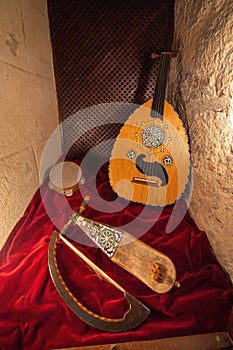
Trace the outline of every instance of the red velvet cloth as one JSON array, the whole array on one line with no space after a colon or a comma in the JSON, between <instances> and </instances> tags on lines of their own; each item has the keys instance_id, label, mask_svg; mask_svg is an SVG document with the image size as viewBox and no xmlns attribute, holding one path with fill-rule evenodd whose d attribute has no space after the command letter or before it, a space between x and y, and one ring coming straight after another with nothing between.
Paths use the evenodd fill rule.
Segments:
<instances>
[{"instance_id":1,"label":"red velvet cloth","mask_svg":"<svg viewBox=\"0 0 233 350\"><path fill-rule=\"evenodd\" d=\"M48 189L46 182L43 186L43 202L38 189L23 216L12 231L0 254L0 350L47 349L138 340L151 339L225 330L232 305L233 296L232 289L221 267L215 257L205 233L199 230L187 211L177 228L170 233L166 233L166 226L171 216L174 206L167 206L162 211L158 208L132 203L127 204L123 199L113 202L116 197L108 181L108 164L104 164L99 171L96 182L94 176L83 169L87 181L82 187L82 194L78 191L67 200L71 208L64 206L63 196ZM109 260L99 249L83 244L88 242L78 227L71 232L71 236L79 240L77 244L83 252L130 293L150 308L151 313L147 320L136 329L123 333L110 333L93 328L82 321L69 309L58 294L49 274L48 263L48 246L55 224L61 226L67 221L71 210L78 210L83 198L88 193L92 197L84 215L89 218L118 227L131 222L135 222L133 235L144 233L140 239L170 257L174 263L177 271L177 278L181 285L179 289L174 288L166 294L155 293L136 278ZM93 311L102 315L112 317L121 317L128 306L121 292L99 277L67 247L60 243L57 251L60 270L69 288L84 305ZM99 194L115 212L109 213L96 209ZM176 207L176 219L185 209L185 201L179 200ZM43 203L48 203L51 209L48 217ZM99 191L95 193L95 185Z\"/></svg>"}]
</instances>

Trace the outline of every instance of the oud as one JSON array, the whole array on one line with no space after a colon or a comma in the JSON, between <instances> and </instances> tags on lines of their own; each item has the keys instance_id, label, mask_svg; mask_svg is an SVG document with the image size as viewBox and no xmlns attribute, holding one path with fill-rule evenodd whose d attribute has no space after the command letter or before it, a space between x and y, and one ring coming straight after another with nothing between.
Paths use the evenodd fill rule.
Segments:
<instances>
[{"instance_id":1,"label":"oud","mask_svg":"<svg viewBox=\"0 0 233 350\"><path fill-rule=\"evenodd\" d=\"M112 188L120 197L137 202L157 206L162 206L174 203L183 193L187 182L190 162L189 149L187 136L181 120L170 104L165 100L168 70L172 53L164 52L160 56L160 62L158 76L153 99L148 101L137 109L129 118L121 129L115 142L110 159L109 166L109 177Z\"/></svg>"}]
</instances>

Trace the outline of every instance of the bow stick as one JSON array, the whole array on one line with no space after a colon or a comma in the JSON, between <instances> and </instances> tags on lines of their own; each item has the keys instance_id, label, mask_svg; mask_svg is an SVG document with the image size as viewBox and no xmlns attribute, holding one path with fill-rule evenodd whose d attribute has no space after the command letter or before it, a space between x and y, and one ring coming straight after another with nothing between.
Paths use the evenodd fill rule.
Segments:
<instances>
[{"instance_id":1,"label":"bow stick","mask_svg":"<svg viewBox=\"0 0 233 350\"><path fill-rule=\"evenodd\" d=\"M79 250L75 247L60 233L55 230L51 238L49 246L48 257L49 268L52 279L60 295L69 308L81 319L88 324L99 329L111 332L122 332L130 330L137 327L139 325L148 317L150 310L143 304L126 291L115 281L90 260ZM117 288L124 293L124 296L129 304L129 308L122 318L118 319L107 318L96 314L88 309L79 301L75 297L68 288L63 279L59 270L56 255L57 243L60 239L96 272Z\"/></svg>"}]
</instances>

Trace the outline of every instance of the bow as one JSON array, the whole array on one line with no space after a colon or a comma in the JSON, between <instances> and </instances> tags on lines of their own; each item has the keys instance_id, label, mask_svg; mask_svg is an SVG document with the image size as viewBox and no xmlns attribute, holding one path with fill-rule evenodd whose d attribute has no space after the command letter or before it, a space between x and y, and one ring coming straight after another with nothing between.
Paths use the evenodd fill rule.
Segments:
<instances>
[{"instance_id":1,"label":"bow","mask_svg":"<svg viewBox=\"0 0 233 350\"><path fill-rule=\"evenodd\" d=\"M122 332L130 330L137 327L139 325L148 317L150 310L138 300L126 291L116 282L90 260L79 250L75 247L60 233L55 230L52 235L49 246L48 257L49 270L53 281L60 295L69 308L81 319L93 327L110 332ZM96 272L117 288L124 293L124 296L129 304L129 308L122 318L118 319L107 318L97 314L88 309L79 301L75 297L69 289L62 277L58 267L56 252L57 248L57 244L59 240L61 240Z\"/></svg>"}]
</instances>

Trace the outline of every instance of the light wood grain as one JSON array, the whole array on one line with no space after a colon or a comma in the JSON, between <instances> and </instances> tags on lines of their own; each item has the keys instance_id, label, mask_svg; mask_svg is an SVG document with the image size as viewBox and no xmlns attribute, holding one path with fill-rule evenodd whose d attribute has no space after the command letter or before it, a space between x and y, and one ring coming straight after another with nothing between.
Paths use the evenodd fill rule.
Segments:
<instances>
[{"instance_id":1,"label":"light wood grain","mask_svg":"<svg viewBox=\"0 0 233 350\"><path fill-rule=\"evenodd\" d=\"M120 131L113 149L110 160L109 172L110 182L114 191L121 197L132 201L150 205L161 206L174 203L180 197L184 190L188 179L190 161L189 160L189 150L187 136L181 121L171 105L166 100L164 106L164 117L163 122L150 116L152 100L150 100L134 112L129 118ZM136 167L136 157L141 154L146 154L145 162L152 163L156 162L162 165L166 169L168 176L168 184L162 187L162 182L160 178L156 176L147 176L141 173ZM141 135L144 129L151 125L155 125L155 121L158 127L164 132L165 138L164 143L160 146L156 148L149 148L144 145L141 139ZM132 179L136 177L151 181L156 181L157 185L152 185L145 183L134 183ZM165 156L172 157L172 165L166 166L163 161ZM135 159L128 159L127 152L132 149L136 154Z\"/></svg>"},{"instance_id":2,"label":"light wood grain","mask_svg":"<svg viewBox=\"0 0 233 350\"><path fill-rule=\"evenodd\" d=\"M132 236L129 233L125 232L122 237L121 242L111 260L138 278L149 287L153 290L159 293L166 293L172 289L176 281L176 271L175 267L173 263L168 257L157 250L152 248L141 241L136 239ZM157 280L153 273L153 268L156 263L159 268L160 272L162 276Z\"/></svg>"}]
</instances>

